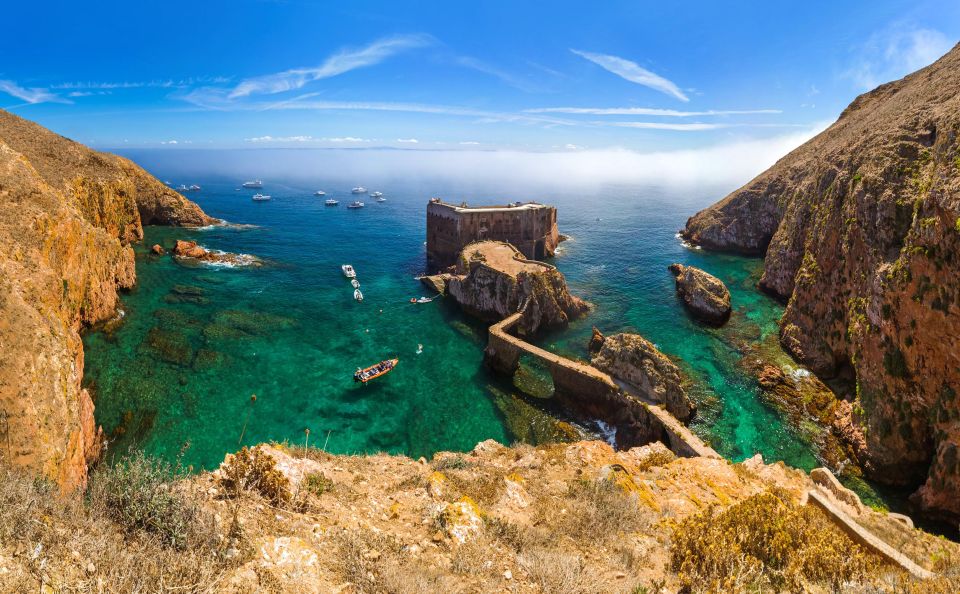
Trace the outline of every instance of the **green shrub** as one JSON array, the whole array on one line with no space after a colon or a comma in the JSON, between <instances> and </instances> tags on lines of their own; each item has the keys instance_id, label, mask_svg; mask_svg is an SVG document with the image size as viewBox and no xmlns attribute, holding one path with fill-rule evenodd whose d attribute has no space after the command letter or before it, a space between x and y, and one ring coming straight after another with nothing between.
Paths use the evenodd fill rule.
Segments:
<instances>
[{"instance_id":1,"label":"green shrub","mask_svg":"<svg viewBox=\"0 0 960 594\"><path fill-rule=\"evenodd\" d=\"M302 485L304 489L308 492L318 496L324 493L332 490L334 486L334 482L321 473L309 473L304 477Z\"/></svg>"},{"instance_id":2,"label":"green shrub","mask_svg":"<svg viewBox=\"0 0 960 594\"><path fill-rule=\"evenodd\" d=\"M178 549L184 549L202 522L199 507L174 489L174 482L180 475L180 471L164 461L148 457L143 452L132 450L112 464L100 466L95 472L88 498L92 504L101 505L106 513L127 532L147 532L158 536L163 543Z\"/></svg>"}]
</instances>

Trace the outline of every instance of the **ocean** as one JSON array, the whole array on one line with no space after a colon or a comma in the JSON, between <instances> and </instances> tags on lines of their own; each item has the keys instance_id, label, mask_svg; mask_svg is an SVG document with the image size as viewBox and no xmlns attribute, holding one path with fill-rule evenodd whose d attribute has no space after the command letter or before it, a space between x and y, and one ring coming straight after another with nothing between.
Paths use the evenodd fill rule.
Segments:
<instances>
[{"instance_id":1,"label":"ocean","mask_svg":"<svg viewBox=\"0 0 960 594\"><path fill-rule=\"evenodd\" d=\"M506 443L547 439L552 418L574 421L548 399L549 379L541 370L525 368L523 389L486 371L482 363L486 326L464 315L450 299L412 305L409 299L428 294L416 277L425 271L425 207L430 196L476 204L534 200L557 206L560 231L570 237L551 260L567 278L571 292L596 305L591 313L568 328L539 337L537 342L561 354L583 358L593 325L605 333L637 331L681 364L700 412L692 428L725 457L738 461L759 454L806 470L818 465L814 441L763 401L755 380L743 367L745 344L774 344L782 305L755 289L763 265L759 259L709 253L685 246L676 235L689 215L721 198L732 187L702 183L681 188L653 183L537 186L498 179L379 175L373 165L361 180L363 150L343 157L356 164L349 174L317 153L314 167L252 171L258 161L245 154L243 169L206 166L188 151L129 154L160 179L203 186L188 196L228 225L193 230L147 226L143 243L136 246L138 285L123 297L123 321L85 334L85 382L95 394L96 416L110 438L110 452L134 447L200 469L211 469L238 446L273 440L312 445L337 453L399 452L415 458L443 450L467 451L486 438ZM733 295L734 314L725 328L707 328L691 320L676 297L668 265L676 262L700 267L724 280ZM261 267L190 266L148 253L154 242L170 248L176 239L193 240L210 249L254 255L265 262ZM395 371L365 386L352 381L353 370L392 357L401 359ZM347 210L352 185L362 184L385 193L387 203L365 198L365 209ZM346 262L355 266L366 299L358 304L339 267ZM252 202L253 190L238 190L241 181L261 175L271 202ZM605 426L579 421L580 432L603 438ZM341 203L330 208L312 193L320 188Z\"/></svg>"}]
</instances>

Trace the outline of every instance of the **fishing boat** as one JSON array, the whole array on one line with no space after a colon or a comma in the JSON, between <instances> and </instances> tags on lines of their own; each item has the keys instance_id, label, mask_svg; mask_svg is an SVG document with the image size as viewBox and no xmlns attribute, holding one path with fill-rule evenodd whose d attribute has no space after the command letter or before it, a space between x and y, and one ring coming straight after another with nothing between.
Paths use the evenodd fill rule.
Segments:
<instances>
[{"instance_id":1,"label":"fishing boat","mask_svg":"<svg viewBox=\"0 0 960 594\"><path fill-rule=\"evenodd\" d=\"M336 206L340 203L336 200L331 198L326 200L325 201L325 205L328 206Z\"/></svg>"},{"instance_id":2,"label":"fishing boat","mask_svg":"<svg viewBox=\"0 0 960 594\"><path fill-rule=\"evenodd\" d=\"M356 278L356 273L351 264L345 264L341 266L343 273L347 278L354 279Z\"/></svg>"},{"instance_id":3,"label":"fishing boat","mask_svg":"<svg viewBox=\"0 0 960 594\"><path fill-rule=\"evenodd\" d=\"M354 374L354 380L359 382L366 383L389 372L397 365L399 360L395 358L395 359L386 360L372 366L363 369L359 368L357 370Z\"/></svg>"},{"instance_id":4,"label":"fishing boat","mask_svg":"<svg viewBox=\"0 0 960 594\"><path fill-rule=\"evenodd\" d=\"M353 293L355 301L362 302L363 300L363 295L359 288L356 288Z\"/></svg>"},{"instance_id":5,"label":"fishing boat","mask_svg":"<svg viewBox=\"0 0 960 594\"><path fill-rule=\"evenodd\" d=\"M271 200L272 197L268 195L264 195L260 193L256 193L252 198L253 201L267 201Z\"/></svg>"},{"instance_id":6,"label":"fishing boat","mask_svg":"<svg viewBox=\"0 0 960 594\"><path fill-rule=\"evenodd\" d=\"M314 194L316 196L317 196L321 197L326 195L325 191L321 190L317 190Z\"/></svg>"},{"instance_id":7,"label":"fishing boat","mask_svg":"<svg viewBox=\"0 0 960 594\"><path fill-rule=\"evenodd\" d=\"M253 181L247 181L242 184L242 188L255 189L261 189L263 186L261 180L258 179Z\"/></svg>"},{"instance_id":8,"label":"fishing boat","mask_svg":"<svg viewBox=\"0 0 960 594\"><path fill-rule=\"evenodd\" d=\"M362 208L364 207L364 203L360 201L354 201L347 206L347 208L352 209L357 209Z\"/></svg>"},{"instance_id":9,"label":"fishing boat","mask_svg":"<svg viewBox=\"0 0 960 594\"><path fill-rule=\"evenodd\" d=\"M355 278L354 277L351 281L351 286L356 289L359 289L360 285L359 281Z\"/></svg>"},{"instance_id":10,"label":"fishing boat","mask_svg":"<svg viewBox=\"0 0 960 594\"><path fill-rule=\"evenodd\" d=\"M366 188L362 186L358 186L353 188L351 191L354 194L365 194L368 192L367 188Z\"/></svg>"}]
</instances>

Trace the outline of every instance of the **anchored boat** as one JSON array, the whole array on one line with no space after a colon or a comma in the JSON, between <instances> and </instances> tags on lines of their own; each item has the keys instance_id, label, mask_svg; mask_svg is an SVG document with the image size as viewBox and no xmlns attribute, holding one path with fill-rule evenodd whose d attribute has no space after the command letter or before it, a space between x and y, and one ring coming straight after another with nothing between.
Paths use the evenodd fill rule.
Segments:
<instances>
[{"instance_id":1,"label":"anchored boat","mask_svg":"<svg viewBox=\"0 0 960 594\"><path fill-rule=\"evenodd\" d=\"M397 365L398 359L394 359L386 360L372 366L362 369L358 368L354 375L354 380L365 383L389 372Z\"/></svg>"},{"instance_id":2,"label":"anchored boat","mask_svg":"<svg viewBox=\"0 0 960 594\"><path fill-rule=\"evenodd\" d=\"M354 297L358 302L362 302L363 300L363 295L359 288L354 289Z\"/></svg>"},{"instance_id":3,"label":"anchored boat","mask_svg":"<svg viewBox=\"0 0 960 594\"><path fill-rule=\"evenodd\" d=\"M341 268L345 276L352 279L356 278L356 273L352 265L348 264L343 264Z\"/></svg>"}]
</instances>

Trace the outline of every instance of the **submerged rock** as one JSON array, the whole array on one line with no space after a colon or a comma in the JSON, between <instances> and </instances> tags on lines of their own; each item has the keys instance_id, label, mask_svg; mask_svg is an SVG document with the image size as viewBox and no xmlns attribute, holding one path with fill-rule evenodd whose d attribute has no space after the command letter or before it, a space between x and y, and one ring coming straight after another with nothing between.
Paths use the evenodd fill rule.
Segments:
<instances>
[{"instance_id":1,"label":"submerged rock","mask_svg":"<svg viewBox=\"0 0 960 594\"><path fill-rule=\"evenodd\" d=\"M189 366L193 360L194 352L189 340L184 334L154 326L149 332L142 346L145 350L166 362L182 366Z\"/></svg>"},{"instance_id":2,"label":"submerged rock","mask_svg":"<svg viewBox=\"0 0 960 594\"><path fill-rule=\"evenodd\" d=\"M643 396L659 404L663 404L668 411L682 421L688 421L693 415L696 409L682 386L682 376L679 368L652 344L641 336L636 334L621 333L604 338L598 351L590 361L593 365L620 380L637 388Z\"/></svg>"},{"instance_id":3,"label":"submerged rock","mask_svg":"<svg viewBox=\"0 0 960 594\"><path fill-rule=\"evenodd\" d=\"M676 290L688 310L695 318L708 324L720 326L726 323L731 313L731 300L729 291L721 280L696 267L673 264L668 268L674 275L676 283Z\"/></svg>"},{"instance_id":4,"label":"submerged rock","mask_svg":"<svg viewBox=\"0 0 960 594\"><path fill-rule=\"evenodd\" d=\"M447 292L470 314L487 321L498 321L516 312L521 306L525 306L525 314L519 325L520 331L530 334L542 328L563 327L571 320L589 311L589 304L569 293L564 276L554 267L544 263L528 260L508 242L484 241L468 245L460 255L455 270L446 283Z\"/></svg>"}]
</instances>

